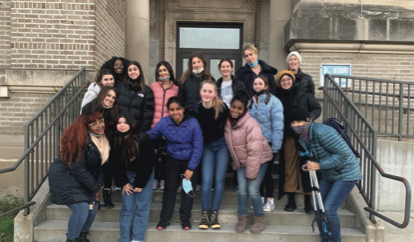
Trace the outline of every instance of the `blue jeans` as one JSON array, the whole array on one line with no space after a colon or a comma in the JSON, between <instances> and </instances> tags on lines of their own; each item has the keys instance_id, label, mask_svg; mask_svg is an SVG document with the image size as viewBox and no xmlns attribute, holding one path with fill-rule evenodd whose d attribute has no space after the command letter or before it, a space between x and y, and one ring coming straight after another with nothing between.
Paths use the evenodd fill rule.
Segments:
<instances>
[{"instance_id":1,"label":"blue jeans","mask_svg":"<svg viewBox=\"0 0 414 242\"><path fill-rule=\"evenodd\" d=\"M153 172L150 178L146 185L141 192L137 192L132 194L133 195L122 194L122 200L123 202L120 214L120 237L118 242L129 242L133 240L143 241L145 239L149 216L153 190L152 187L154 179L154 174ZM126 174L129 180L129 182L134 188L134 183L136 172L126 171ZM134 216L134 221L133 225L131 224ZM132 238L131 235L131 227L132 229Z\"/></svg>"},{"instance_id":2,"label":"blue jeans","mask_svg":"<svg viewBox=\"0 0 414 242\"><path fill-rule=\"evenodd\" d=\"M264 216L263 207L261 199L260 191L259 190L267 168L268 163L266 162L260 166L258 174L258 180L254 180L251 184L246 176L246 167L237 170L238 182L239 183L238 190L238 212L237 210L238 215L248 215L248 195L250 196L254 212L254 217L260 217Z\"/></svg>"},{"instance_id":3,"label":"blue jeans","mask_svg":"<svg viewBox=\"0 0 414 242\"><path fill-rule=\"evenodd\" d=\"M323 180L321 180L319 185L322 198L328 223L329 229L332 234L329 237L328 233L322 231L321 222L318 222L318 225L322 242L341 242L341 232L340 221L338 216L337 211L339 207L350 193L354 187L357 181L340 181L330 182Z\"/></svg>"},{"instance_id":4,"label":"blue jeans","mask_svg":"<svg viewBox=\"0 0 414 242\"><path fill-rule=\"evenodd\" d=\"M95 202L94 207L93 205L93 210L89 210L89 203L85 202L81 202L79 203L75 203L70 205L66 205L71 209L72 213L68 221L68 230L67 239L73 240L78 238L81 232L89 232L89 231L96 216L98 209L98 203L100 202Z\"/></svg>"},{"instance_id":5,"label":"blue jeans","mask_svg":"<svg viewBox=\"0 0 414 242\"><path fill-rule=\"evenodd\" d=\"M211 210L219 210L220 205L222 201L224 190L226 176L230 155L224 136L216 141L207 142L204 144L204 148L201 167L202 173L201 196L202 210L210 210L211 200L211 191L213 180L214 179L215 183L215 187L213 195Z\"/></svg>"}]
</instances>

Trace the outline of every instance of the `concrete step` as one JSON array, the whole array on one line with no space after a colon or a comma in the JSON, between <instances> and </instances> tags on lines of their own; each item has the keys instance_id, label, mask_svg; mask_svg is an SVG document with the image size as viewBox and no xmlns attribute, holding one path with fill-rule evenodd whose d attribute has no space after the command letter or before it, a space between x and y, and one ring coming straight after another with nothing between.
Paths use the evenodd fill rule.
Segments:
<instances>
[{"instance_id":1,"label":"concrete step","mask_svg":"<svg viewBox=\"0 0 414 242\"><path fill-rule=\"evenodd\" d=\"M228 188L226 187L224 192L222 201L221 205L237 205L237 190L233 188ZM278 190L275 188L274 193L275 201L274 199L275 206L285 206L288 201L288 195L283 196L280 200L277 200L278 194ZM163 190L158 189L153 191L152 203L162 203L163 197ZM302 207L304 206L304 196L300 192L296 192L295 199L297 206ZM122 203L121 191L114 191L112 194L112 201L115 203ZM195 201L194 199L194 204L201 204L200 192L196 192ZM176 203L180 203L181 199L181 192L179 189L176 196ZM346 204L344 203L341 208Z\"/></svg>"},{"instance_id":2,"label":"concrete step","mask_svg":"<svg viewBox=\"0 0 414 242\"><path fill-rule=\"evenodd\" d=\"M320 238L317 230L313 234L310 226L267 226L265 230L260 234L254 234L249 232L251 224L248 225L246 232L237 234L234 230L235 224L224 224L220 230L201 230L197 228L197 223L192 223L194 229L187 231L183 231L178 223L173 223L164 231L156 230L156 223L149 223L147 229L147 235L145 241L168 242L181 242L186 241L209 242L227 242L231 241L246 242L267 242L271 241L286 242L295 242L300 241L315 242L319 242ZM35 241L40 242L66 242L65 235L67 231L67 221L53 220L49 220L35 227L34 232ZM94 222L90 231L88 238L91 242L113 242L118 240L119 236L119 222ZM344 228L341 232L343 242L366 242L366 235L357 230L348 228Z\"/></svg>"},{"instance_id":3,"label":"concrete step","mask_svg":"<svg viewBox=\"0 0 414 242\"><path fill-rule=\"evenodd\" d=\"M267 225L278 226L310 226L315 216L303 213L305 208L301 207L292 212L288 212L284 211L284 207L275 207L275 211L265 212L267 221ZM115 207L111 209L107 209L101 208L99 211L95 220L97 222L118 222L122 203L115 203ZM71 213L70 209L64 205L57 205L53 204L48 206L46 212L48 220L68 220ZM220 207L219 220L221 224L237 224L237 206L233 205L223 205ZM341 227L346 228L354 228L355 220L355 215L347 209L339 209L338 212L341 222ZM162 204L158 203L153 203L151 207L149 222L159 223L160 212L162 208ZM191 221L194 223L199 223L201 214L201 204L194 204L192 212L192 217ZM180 223L179 214L179 205L176 203L175 211L171 220L171 223ZM253 210L250 209L250 221L252 224L254 220L253 215Z\"/></svg>"}]
</instances>

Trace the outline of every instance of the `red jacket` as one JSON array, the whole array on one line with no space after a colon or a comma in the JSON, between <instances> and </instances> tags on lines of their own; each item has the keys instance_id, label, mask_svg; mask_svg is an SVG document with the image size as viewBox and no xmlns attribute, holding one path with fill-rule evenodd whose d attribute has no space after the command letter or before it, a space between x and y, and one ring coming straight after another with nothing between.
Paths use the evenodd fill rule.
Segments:
<instances>
[{"instance_id":1,"label":"red jacket","mask_svg":"<svg viewBox=\"0 0 414 242\"><path fill-rule=\"evenodd\" d=\"M151 84L150 87L154 93L155 109L153 121L151 127L152 128L158 123L160 119L164 117L169 116L168 108L167 107L167 103L170 97L177 96L178 94L179 87L173 84L173 82L170 82L170 85L165 91L162 86L162 81L158 81Z\"/></svg>"},{"instance_id":2,"label":"red jacket","mask_svg":"<svg viewBox=\"0 0 414 242\"><path fill-rule=\"evenodd\" d=\"M267 139L263 137L260 125L247 113L242 117L240 118L235 126L231 126L229 119L226 120L225 133L225 137L232 159L232 166L234 170L242 167L246 167L246 177L253 180L257 178L260 167L260 165L272 159L273 155L272 151L268 143Z\"/></svg>"}]
</instances>

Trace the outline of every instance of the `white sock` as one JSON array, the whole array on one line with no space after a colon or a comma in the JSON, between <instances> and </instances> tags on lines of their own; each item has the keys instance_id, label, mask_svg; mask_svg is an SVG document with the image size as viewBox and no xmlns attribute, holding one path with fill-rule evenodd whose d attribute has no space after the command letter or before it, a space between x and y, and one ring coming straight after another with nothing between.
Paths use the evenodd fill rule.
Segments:
<instances>
[{"instance_id":1,"label":"white sock","mask_svg":"<svg viewBox=\"0 0 414 242\"><path fill-rule=\"evenodd\" d=\"M269 203L274 204L274 198L268 198L268 202L271 202Z\"/></svg>"}]
</instances>

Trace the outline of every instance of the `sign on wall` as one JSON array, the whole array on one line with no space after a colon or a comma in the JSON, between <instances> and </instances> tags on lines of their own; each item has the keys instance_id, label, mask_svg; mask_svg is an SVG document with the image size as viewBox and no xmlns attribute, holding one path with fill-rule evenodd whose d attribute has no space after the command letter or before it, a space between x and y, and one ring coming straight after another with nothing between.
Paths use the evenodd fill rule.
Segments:
<instances>
[{"instance_id":1,"label":"sign on wall","mask_svg":"<svg viewBox=\"0 0 414 242\"><path fill-rule=\"evenodd\" d=\"M319 86L324 86L324 76L325 74L338 75L350 76L351 74L351 65L349 64L321 64L320 71L320 79ZM343 79L335 78L335 81L342 87L347 87L346 84L346 79ZM349 88L351 84L350 81L348 81L348 86Z\"/></svg>"}]
</instances>

